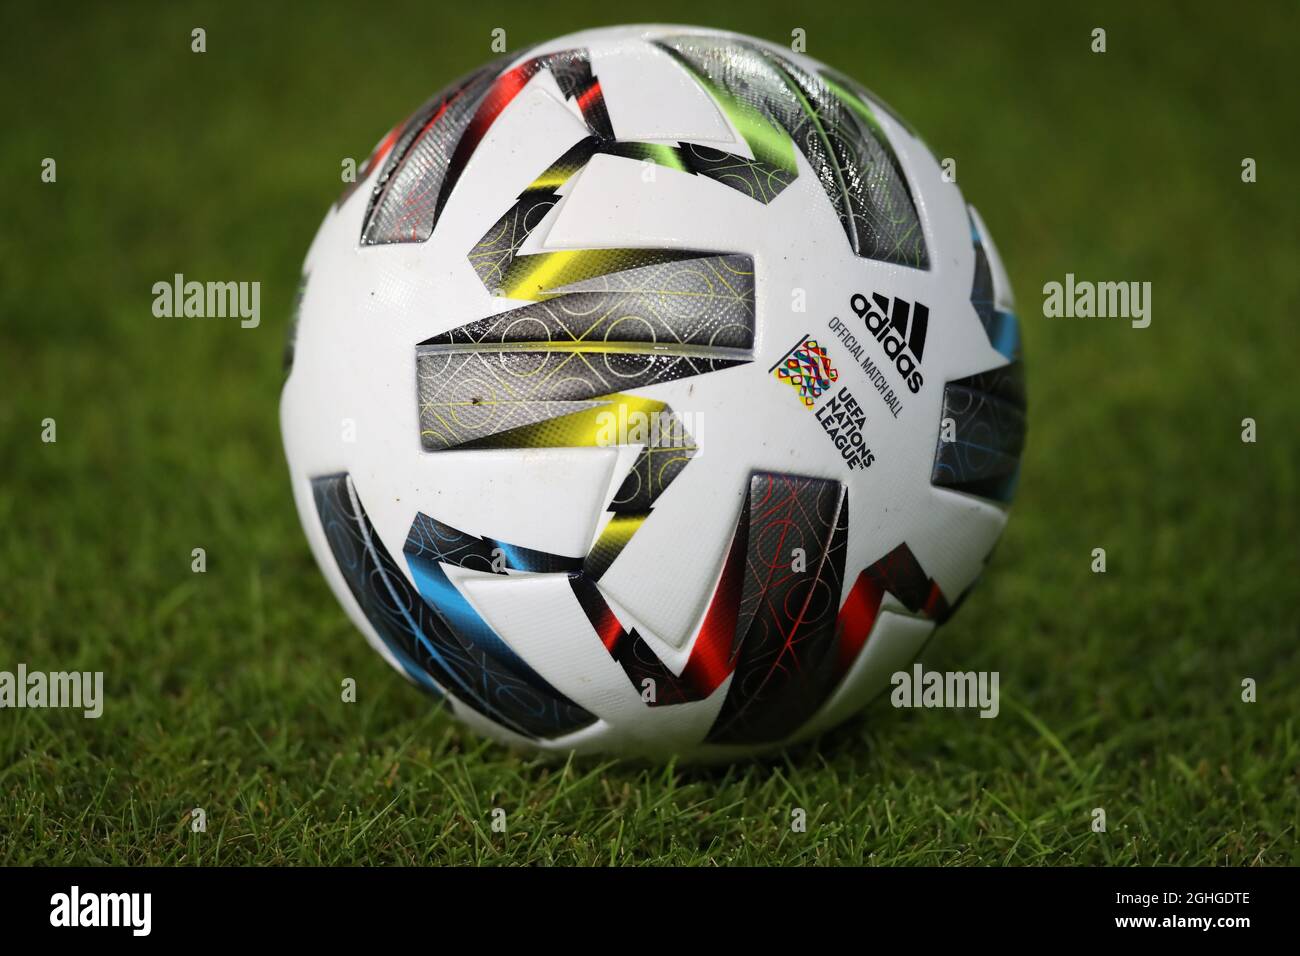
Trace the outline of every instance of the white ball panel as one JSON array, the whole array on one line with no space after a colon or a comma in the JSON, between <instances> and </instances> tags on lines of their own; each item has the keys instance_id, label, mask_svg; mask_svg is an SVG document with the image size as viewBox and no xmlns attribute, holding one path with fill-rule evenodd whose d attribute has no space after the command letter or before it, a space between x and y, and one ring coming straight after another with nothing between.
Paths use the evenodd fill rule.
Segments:
<instances>
[{"instance_id":1,"label":"white ball panel","mask_svg":"<svg viewBox=\"0 0 1300 956\"><path fill-rule=\"evenodd\" d=\"M923 618L899 613L882 608L866 644L841 684L820 711L798 735L796 739L805 739L836 725L889 689L891 677L895 672L907 669L934 631L934 623Z\"/></svg>"}]
</instances>

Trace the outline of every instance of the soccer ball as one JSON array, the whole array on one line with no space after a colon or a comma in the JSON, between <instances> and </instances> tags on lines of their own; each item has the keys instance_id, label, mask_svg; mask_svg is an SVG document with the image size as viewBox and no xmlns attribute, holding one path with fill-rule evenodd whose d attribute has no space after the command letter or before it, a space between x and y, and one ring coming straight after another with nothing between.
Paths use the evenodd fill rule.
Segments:
<instances>
[{"instance_id":1,"label":"soccer ball","mask_svg":"<svg viewBox=\"0 0 1300 956\"><path fill-rule=\"evenodd\" d=\"M315 557L350 618L388 662L471 726L507 742L548 750L727 760L805 739L846 718L888 687L977 579L1006 521L1025 433L1025 398L1009 282L981 221L920 139L871 92L809 57L742 35L678 26L635 26L580 32L489 63L433 97L384 137L325 219L306 257L280 414L295 499Z\"/></svg>"}]
</instances>

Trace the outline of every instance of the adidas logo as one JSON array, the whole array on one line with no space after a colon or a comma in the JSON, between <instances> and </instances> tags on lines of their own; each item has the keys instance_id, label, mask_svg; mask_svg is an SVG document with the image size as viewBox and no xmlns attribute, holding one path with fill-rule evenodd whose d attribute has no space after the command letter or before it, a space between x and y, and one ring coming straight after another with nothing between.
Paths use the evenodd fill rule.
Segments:
<instances>
[{"instance_id":1,"label":"adidas logo","mask_svg":"<svg viewBox=\"0 0 1300 956\"><path fill-rule=\"evenodd\" d=\"M929 311L927 306L918 302L913 304L904 299L873 293L870 297L857 293L852 296L850 303L853 310L865 323L872 336L881 343L886 355L892 360L912 394L918 393L924 381L920 368L928 324Z\"/></svg>"}]
</instances>

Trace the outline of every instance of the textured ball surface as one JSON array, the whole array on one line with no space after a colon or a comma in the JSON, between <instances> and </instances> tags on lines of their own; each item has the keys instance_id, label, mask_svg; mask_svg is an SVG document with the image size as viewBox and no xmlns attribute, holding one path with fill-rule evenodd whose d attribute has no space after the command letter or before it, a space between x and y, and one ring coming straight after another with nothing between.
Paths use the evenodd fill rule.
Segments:
<instances>
[{"instance_id":1,"label":"textured ball surface","mask_svg":"<svg viewBox=\"0 0 1300 956\"><path fill-rule=\"evenodd\" d=\"M819 62L755 38L685 27L636 26L580 32L498 60L440 92L385 136L323 222L306 259L280 415L296 502L316 559L354 623L393 666L472 726L506 741L553 750L725 759L806 738L839 722L886 689L977 579L1006 521L1026 426L1017 326L1005 273L980 220L923 143L872 94Z\"/></svg>"}]
</instances>

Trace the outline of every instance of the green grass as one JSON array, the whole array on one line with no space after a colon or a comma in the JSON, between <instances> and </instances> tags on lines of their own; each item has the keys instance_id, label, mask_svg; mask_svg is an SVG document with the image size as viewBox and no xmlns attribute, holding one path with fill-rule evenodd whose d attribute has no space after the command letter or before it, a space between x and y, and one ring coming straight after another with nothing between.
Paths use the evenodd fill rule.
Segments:
<instances>
[{"instance_id":1,"label":"green grass","mask_svg":"<svg viewBox=\"0 0 1300 956\"><path fill-rule=\"evenodd\" d=\"M0 863L1299 864L1300 760L1300 413L1294 364L1300 354L1293 14L1278 7L1092 4L1076 12L869 4L856 22L807 4L792 24L785 4L710 4L709 23L781 40L803 26L811 53L858 76L918 126L938 155L957 157L960 183L995 235L1020 298L1030 375L1031 429L1018 503L986 580L923 656L928 668L999 670L1004 704L996 721L954 711L895 711L882 701L822 740L773 760L708 770L534 760L479 741L402 683L349 625L311 560L291 501L276 422L284 326L307 242L339 187L339 169L434 89L487 57L488 31L505 26L512 47L620 16L582 7L469 5L462 16L420 3L278 14L278 4L101 6L75 13L28 4L7 13L0 67L10 108L0 154L5 193L0 262L0 668L104 670L108 705L97 722L62 711L0 711ZM262 327L151 316L151 285L174 274L263 281ZM1041 285L1064 276L1153 282L1153 325L1043 319ZM694 23L706 10L673 0L635 15ZM189 53L191 27L206 27L209 53ZM1108 53L1088 52L1092 27L1108 28ZM356 677L360 702L340 704L339 681ZM1258 159L1259 182L1240 182L1241 157ZM43 157L58 159L57 184L39 182ZM1109 572L1089 573L1094 547L1107 548ZM1259 442L1239 441L1244 416L1258 420ZM1241 678L1258 680L1258 703L1240 701ZM207 549L208 573L190 573L193 547ZM208 832L190 832L188 811L206 809ZM39 441L43 418L57 419L58 443ZM491 808L507 810L507 833L491 831ZM1108 832L1091 832L1093 807L1107 810ZM807 810L807 833L790 831L794 807Z\"/></svg>"}]
</instances>

